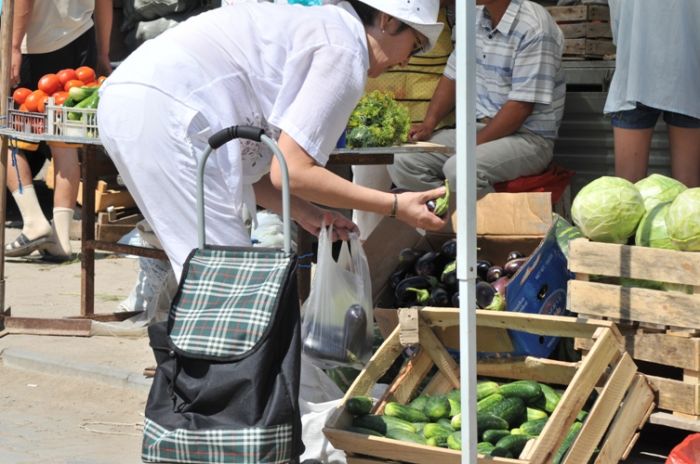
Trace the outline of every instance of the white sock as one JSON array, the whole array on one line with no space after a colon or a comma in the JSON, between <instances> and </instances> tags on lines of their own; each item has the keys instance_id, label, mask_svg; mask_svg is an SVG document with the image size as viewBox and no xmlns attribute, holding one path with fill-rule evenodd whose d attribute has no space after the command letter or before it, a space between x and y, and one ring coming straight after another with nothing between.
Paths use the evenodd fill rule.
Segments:
<instances>
[{"instance_id":1,"label":"white sock","mask_svg":"<svg viewBox=\"0 0 700 464\"><path fill-rule=\"evenodd\" d=\"M54 243L53 243L46 247L46 251L52 255L61 256L66 256L71 254L72 252L70 241L70 231L73 215L73 209L62 207L56 207L53 211Z\"/></svg>"},{"instance_id":2,"label":"white sock","mask_svg":"<svg viewBox=\"0 0 700 464\"><path fill-rule=\"evenodd\" d=\"M23 227L22 232L28 239L32 240L42 236L51 234L51 226L42 211L33 185L28 185L22 187L22 193L18 190L12 193L14 199L18 206L23 222Z\"/></svg>"}]
</instances>

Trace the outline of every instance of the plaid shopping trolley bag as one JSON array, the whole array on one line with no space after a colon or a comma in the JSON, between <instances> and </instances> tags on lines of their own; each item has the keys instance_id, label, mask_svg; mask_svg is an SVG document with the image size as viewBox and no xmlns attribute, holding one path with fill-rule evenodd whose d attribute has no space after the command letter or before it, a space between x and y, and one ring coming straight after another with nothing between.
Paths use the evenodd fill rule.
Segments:
<instances>
[{"instance_id":1,"label":"plaid shopping trolley bag","mask_svg":"<svg viewBox=\"0 0 700 464\"><path fill-rule=\"evenodd\" d=\"M296 261L291 251L290 215L288 182L284 160L275 143L258 128L233 126L212 136L199 164L197 204L199 247L190 253L167 322L152 325L149 329L150 344L156 356L157 368L146 406L142 457L145 462L199 463L295 463L303 450L298 402L300 367L300 317L296 281ZM284 250L272 249L204 246L203 167L212 150L237 137L261 141L271 148L279 160L284 174L283 202Z\"/></svg>"}]
</instances>

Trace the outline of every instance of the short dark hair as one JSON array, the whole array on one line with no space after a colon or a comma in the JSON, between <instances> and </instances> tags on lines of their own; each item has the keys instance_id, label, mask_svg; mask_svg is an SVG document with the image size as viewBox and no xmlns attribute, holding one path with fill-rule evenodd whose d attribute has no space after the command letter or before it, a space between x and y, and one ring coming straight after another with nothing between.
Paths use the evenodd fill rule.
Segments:
<instances>
[{"instance_id":1,"label":"short dark hair","mask_svg":"<svg viewBox=\"0 0 700 464\"><path fill-rule=\"evenodd\" d=\"M349 2L361 20L364 26L370 26L374 24L376 19L380 12L380 11L374 8L359 0L349 0Z\"/></svg>"}]
</instances>

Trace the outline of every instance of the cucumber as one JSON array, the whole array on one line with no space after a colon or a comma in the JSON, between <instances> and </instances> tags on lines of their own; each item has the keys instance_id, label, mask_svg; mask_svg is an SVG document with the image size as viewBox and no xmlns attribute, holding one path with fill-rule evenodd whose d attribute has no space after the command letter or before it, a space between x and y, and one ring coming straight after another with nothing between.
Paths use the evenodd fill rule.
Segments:
<instances>
[{"instance_id":1,"label":"cucumber","mask_svg":"<svg viewBox=\"0 0 700 464\"><path fill-rule=\"evenodd\" d=\"M423 411L424 407L427 402L429 397L426 395L420 395L411 401L408 405L410 407L418 410Z\"/></svg>"},{"instance_id":2,"label":"cucumber","mask_svg":"<svg viewBox=\"0 0 700 464\"><path fill-rule=\"evenodd\" d=\"M539 384L541 388L544 397L544 405L543 409L549 414L553 413L560 400L560 395L551 387L545 384L541 383Z\"/></svg>"},{"instance_id":3,"label":"cucumber","mask_svg":"<svg viewBox=\"0 0 700 464\"><path fill-rule=\"evenodd\" d=\"M512 458L514 457L512 453L508 450L504 448L494 447L495 448L491 451L490 456L495 457L499 457Z\"/></svg>"},{"instance_id":4,"label":"cucumber","mask_svg":"<svg viewBox=\"0 0 700 464\"><path fill-rule=\"evenodd\" d=\"M538 382L527 380L520 380L505 384L500 386L498 392L506 398L515 397L522 399L526 403L535 400L543 395L542 390Z\"/></svg>"},{"instance_id":5,"label":"cucumber","mask_svg":"<svg viewBox=\"0 0 700 464\"><path fill-rule=\"evenodd\" d=\"M430 446L441 447L446 447L447 445L447 435L443 436L437 436L429 438L426 438L426 444Z\"/></svg>"},{"instance_id":6,"label":"cucumber","mask_svg":"<svg viewBox=\"0 0 700 464\"><path fill-rule=\"evenodd\" d=\"M485 398L482 399L477 402L477 412L489 412L491 408L505 400L505 397L498 393L494 393Z\"/></svg>"},{"instance_id":7,"label":"cucumber","mask_svg":"<svg viewBox=\"0 0 700 464\"><path fill-rule=\"evenodd\" d=\"M476 387L477 393L477 402L499 391L499 386L497 382L491 381L481 381L477 383Z\"/></svg>"},{"instance_id":8,"label":"cucumber","mask_svg":"<svg viewBox=\"0 0 700 464\"><path fill-rule=\"evenodd\" d=\"M385 405L384 412L384 416L390 416L405 420L409 422L428 422L428 417L424 413L416 409L394 402L390 402Z\"/></svg>"},{"instance_id":9,"label":"cucumber","mask_svg":"<svg viewBox=\"0 0 700 464\"><path fill-rule=\"evenodd\" d=\"M485 455L489 455L494 448L493 444L488 442L479 442L476 447L477 453L480 454Z\"/></svg>"},{"instance_id":10,"label":"cucumber","mask_svg":"<svg viewBox=\"0 0 700 464\"><path fill-rule=\"evenodd\" d=\"M449 418L441 418L437 420L436 423L448 428L453 429L450 431L454 431L454 429L451 424L451 419Z\"/></svg>"},{"instance_id":11,"label":"cucumber","mask_svg":"<svg viewBox=\"0 0 700 464\"><path fill-rule=\"evenodd\" d=\"M369 414L357 417L353 419L352 425L358 427L368 428L376 431L386 436L387 431L391 429L400 429L408 432L415 433L416 430L413 424L407 421L397 418L389 416L383 416Z\"/></svg>"},{"instance_id":12,"label":"cucumber","mask_svg":"<svg viewBox=\"0 0 700 464\"><path fill-rule=\"evenodd\" d=\"M83 99L72 107L76 109L96 108L99 97L99 93L95 92ZM68 113L68 120L80 120L83 114L83 113L72 111ZM75 88L74 86L71 90Z\"/></svg>"},{"instance_id":13,"label":"cucumber","mask_svg":"<svg viewBox=\"0 0 700 464\"><path fill-rule=\"evenodd\" d=\"M72 87L68 90L69 98L72 98L76 103L81 101L87 98L96 93L98 87L90 87L82 86L80 87Z\"/></svg>"},{"instance_id":14,"label":"cucumber","mask_svg":"<svg viewBox=\"0 0 700 464\"><path fill-rule=\"evenodd\" d=\"M414 422L412 423L415 429L416 433L417 433L421 434L427 422Z\"/></svg>"},{"instance_id":15,"label":"cucumber","mask_svg":"<svg viewBox=\"0 0 700 464\"><path fill-rule=\"evenodd\" d=\"M368 414L372 408L373 402L372 398L365 396L357 396L349 398L346 402L346 408L351 415L358 416Z\"/></svg>"},{"instance_id":16,"label":"cucumber","mask_svg":"<svg viewBox=\"0 0 700 464\"><path fill-rule=\"evenodd\" d=\"M578 414L575 421L584 422L587 417L589 413L586 411L585 410L581 410Z\"/></svg>"},{"instance_id":17,"label":"cucumber","mask_svg":"<svg viewBox=\"0 0 700 464\"><path fill-rule=\"evenodd\" d=\"M508 423L510 428L516 427L526 420L526 407L524 402L521 398L515 397L509 397L489 408L486 412L502 418Z\"/></svg>"},{"instance_id":18,"label":"cucumber","mask_svg":"<svg viewBox=\"0 0 700 464\"><path fill-rule=\"evenodd\" d=\"M450 449L457 450L461 450L461 432L453 432L452 434L448 435L447 440L447 447Z\"/></svg>"},{"instance_id":19,"label":"cucumber","mask_svg":"<svg viewBox=\"0 0 700 464\"><path fill-rule=\"evenodd\" d=\"M423 411L427 417L433 421L436 421L441 418L445 417L445 418L449 417L450 411L450 404L448 399L444 396L431 396L426 403L424 407Z\"/></svg>"},{"instance_id":20,"label":"cucumber","mask_svg":"<svg viewBox=\"0 0 700 464\"><path fill-rule=\"evenodd\" d=\"M425 439L419 435L415 433L400 429L389 429L386 434L386 437L389 438L406 442L410 442L418 444L426 444Z\"/></svg>"},{"instance_id":21,"label":"cucumber","mask_svg":"<svg viewBox=\"0 0 700 464\"><path fill-rule=\"evenodd\" d=\"M383 435L375 430L370 429L362 427L351 426L346 429L346 430L352 432L360 434L378 436L383 436Z\"/></svg>"},{"instance_id":22,"label":"cucumber","mask_svg":"<svg viewBox=\"0 0 700 464\"><path fill-rule=\"evenodd\" d=\"M522 432L531 436L538 436L542 431L547 422L547 419L540 419L536 420L529 420L521 424L519 428Z\"/></svg>"},{"instance_id":23,"label":"cucumber","mask_svg":"<svg viewBox=\"0 0 700 464\"><path fill-rule=\"evenodd\" d=\"M494 429L490 429L483 432L483 441L488 442L494 445L497 441L506 436L510 435L510 432L508 430Z\"/></svg>"},{"instance_id":24,"label":"cucumber","mask_svg":"<svg viewBox=\"0 0 700 464\"><path fill-rule=\"evenodd\" d=\"M482 413L477 413L477 419L476 417L477 427L477 432L479 436L487 430L493 429L500 430L508 430L508 422L501 418L490 414Z\"/></svg>"},{"instance_id":25,"label":"cucumber","mask_svg":"<svg viewBox=\"0 0 700 464\"><path fill-rule=\"evenodd\" d=\"M580 422L574 422L570 428L562 443L555 454L552 463L555 464L560 464L560 463L566 454L578 435L581 429L583 424Z\"/></svg>"},{"instance_id":26,"label":"cucumber","mask_svg":"<svg viewBox=\"0 0 700 464\"><path fill-rule=\"evenodd\" d=\"M527 407L526 410L527 421L531 421L543 419L547 419L548 418L548 414L546 412L539 409Z\"/></svg>"},{"instance_id":27,"label":"cucumber","mask_svg":"<svg viewBox=\"0 0 700 464\"><path fill-rule=\"evenodd\" d=\"M514 435L510 434L512 435L505 436L498 440L495 445L495 448L501 448L506 450L510 452L514 457L518 457L522 451L526 444L531 438L530 436L526 435Z\"/></svg>"},{"instance_id":28,"label":"cucumber","mask_svg":"<svg viewBox=\"0 0 700 464\"><path fill-rule=\"evenodd\" d=\"M429 423L424 426L423 432L423 437L428 438L439 436L445 436L449 435L455 431L450 427L445 427L444 425L436 423Z\"/></svg>"},{"instance_id":29,"label":"cucumber","mask_svg":"<svg viewBox=\"0 0 700 464\"><path fill-rule=\"evenodd\" d=\"M460 389L453 389L447 394L447 398L452 400L461 402L461 393Z\"/></svg>"}]
</instances>

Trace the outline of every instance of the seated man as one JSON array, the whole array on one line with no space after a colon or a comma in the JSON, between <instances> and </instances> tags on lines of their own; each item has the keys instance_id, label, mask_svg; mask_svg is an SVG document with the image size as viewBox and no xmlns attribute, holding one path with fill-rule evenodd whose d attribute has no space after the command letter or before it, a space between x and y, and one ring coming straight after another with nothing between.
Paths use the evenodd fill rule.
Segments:
<instances>
[{"instance_id":1,"label":"seated man","mask_svg":"<svg viewBox=\"0 0 700 464\"><path fill-rule=\"evenodd\" d=\"M477 173L477 195L480 197L493 190L493 184L544 171L552 160L554 142L563 113L565 94L565 84L561 63L564 42L562 33L547 11L540 5L528 0L477 0L477 14L476 40L477 54L476 87L477 149L476 153ZM399 188L420 191L442 185L447 178L453 191L456 186L456 157L449 154L424 153L414 156L397 156L388 171L393 182ZM414 126L409 134L412 140L429 140L446 145L455 146L454 130L444 131L433 134L437 122L455 107L456 82L456 56L453 52L433 96L424 121Z\"/></svg>"}]
</instances>

